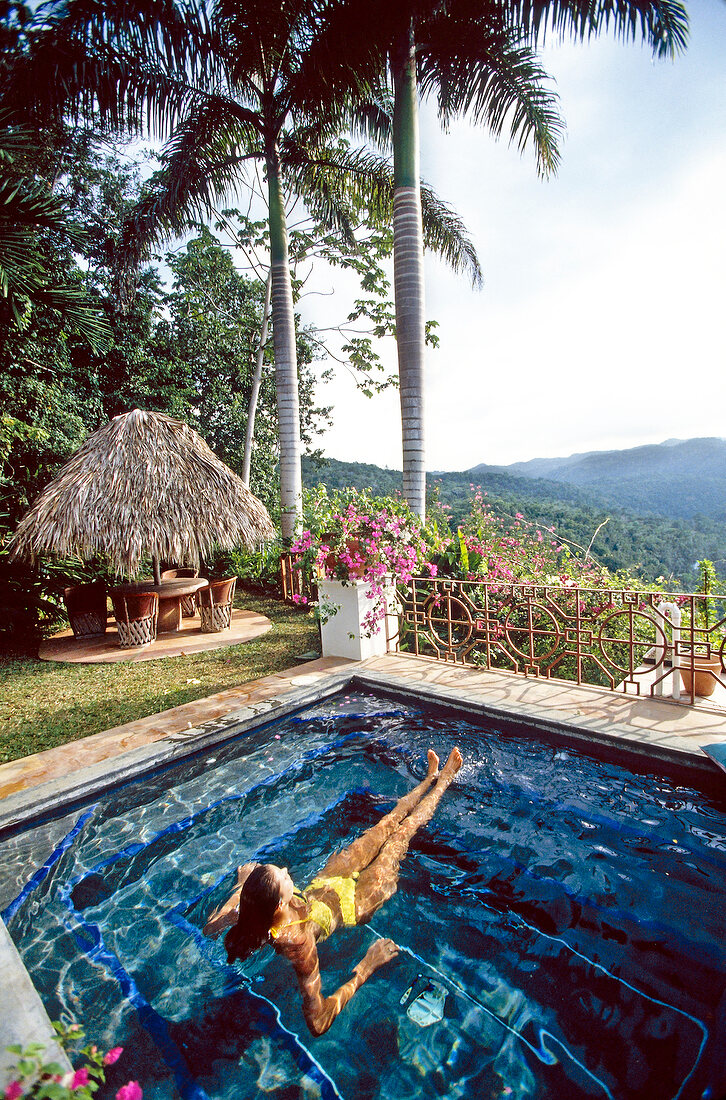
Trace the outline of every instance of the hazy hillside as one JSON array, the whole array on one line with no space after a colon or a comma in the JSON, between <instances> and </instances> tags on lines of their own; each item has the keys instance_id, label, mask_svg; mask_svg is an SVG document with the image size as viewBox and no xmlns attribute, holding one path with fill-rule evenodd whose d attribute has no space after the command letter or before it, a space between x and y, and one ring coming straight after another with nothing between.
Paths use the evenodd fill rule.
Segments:
<instances>
[{"instance_id":1,"label":"hazy hillside","mask_svg":"<svg viewBox=\"0 0 726 1100\"><path fill-rule=\"evenodd\" d=\"M538 477L515 476L502 468L482 466L470 471L433 474L428 479L431 488L437 487L442 501L452 506L452 524L460 523L468 508L471 484L481 485L494 511L512 516L519 510L529 521L555 527L560 536L587 548L601 521L608 520L593 545L593 554L612 570L627 568L639 570L645 579L674 575L687 590L692 587L694 562L705 557L720 562L726 559L726 524L707 518L688 519L636 514L581 486ZM303 459L303 477L306 487L321 483L331 488L366 488L386 496L401 490L402 472L365 464Z\"/></svg>"},{"instance_id":2,"label":"hazy hillside","mask_svg":"<svg viewBox=\"0 0 726 1100\"><path fill-rule=\"evenodd\" d=\"M501 468L512 475L547 479L593 491L603 499L638 512L651 512L676 517L689 518L700 515L719 520L726 520L726 440L718 437L686 440L669 440L664 443L617 451L591 452L560 458L535 459ZM492 467L478 466L471 472L480 477Z\"/></svg>"}]
</instances>

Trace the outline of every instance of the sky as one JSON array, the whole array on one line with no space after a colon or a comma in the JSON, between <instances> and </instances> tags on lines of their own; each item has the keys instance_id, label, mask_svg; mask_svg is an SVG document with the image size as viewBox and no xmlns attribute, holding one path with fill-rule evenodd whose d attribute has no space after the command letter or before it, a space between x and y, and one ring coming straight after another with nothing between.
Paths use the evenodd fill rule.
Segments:
<instances>
[{"instance_id":1,"label":"sky","mask_svg":"<svg viewBox=\"0 0 726 1100\"><path fill-rule=\"evenodd\" d=\"M464 470L480 463L505 464L535 457L631 447L676 438L726 435L726 0L691 0L689 50L674 61L654 61L648 48L604 38L588 44L549 44L541 51L544 67L553 78L567 127L557 176L540 180L531 149L522 154L462 120L443 135L431 106L422 106L421 175L460 214L477 248L484 274L484 289L476 290L431 255L426 260L426 313L439 324L440 349L429 350L426 371L427 466L431 470ZM346 371L339 369L318 396L335 407L335 425L321 440L327 456L401 469L400 409L397 390L369 399L358 395ZM324 324L334 285L342 295L339 272L302 304L304 318ZM388 368L395 370L395 347L383 351Z\"/></svg>"}]
</instances>

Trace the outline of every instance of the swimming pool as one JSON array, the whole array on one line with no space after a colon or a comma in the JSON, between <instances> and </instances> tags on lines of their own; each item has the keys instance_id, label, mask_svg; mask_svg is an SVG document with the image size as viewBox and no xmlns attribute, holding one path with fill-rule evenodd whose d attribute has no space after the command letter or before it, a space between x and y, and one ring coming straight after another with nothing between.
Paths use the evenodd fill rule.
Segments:
<instances>
[{"instance_id":1,"label":"swimming pool","mask_svg":"<svg viewBox=\"0 0 726 1100\"><path fill-rule=\"evenodd\" d=\"M659 774L640 774L516 728L497 726L363 691L347 691L158 774L126 784L95 802L10 835L0 844L0 872L7 901L4 917L52 1019L67 1014L83 1022L93 1042L127 1048L100 1097L113 1096L120 1083L136 1077L148 1098L296 1097L395 1098L439 1096L480 1098L719 1097L726 1093L720 1054L726 1025L725 964L726 802ZM331 851L356 837L422 776L430 743L444 756L458 743L467 762L430 824L413 840L396 893L367 927L340 932L319 947L325 991L343 982L376 935L390 936L402 947L398 958L362 988L325 1036L312 1040L305 1027L290 965L266 948L242 966L226 967L223 947L200 934L207 911L230 890L236 864L252 858L288 865L299 885L313 878ZM446 992L443 1017L425 1027L414 1020L405 993L418 977L414 993L429 981Z\"/></svg>"}]
</instances>

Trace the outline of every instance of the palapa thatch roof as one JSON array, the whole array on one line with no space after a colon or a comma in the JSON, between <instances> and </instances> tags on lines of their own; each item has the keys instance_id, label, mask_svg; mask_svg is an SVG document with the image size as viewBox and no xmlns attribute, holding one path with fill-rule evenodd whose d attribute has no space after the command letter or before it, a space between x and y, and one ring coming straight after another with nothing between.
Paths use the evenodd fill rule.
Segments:
<instances>
[{"instance_id":1,"label":"palapa thatch roof","mask_svg":"<svg viewBox=\"0 0 726 1100\"><path fill-rule=\"evenodd\" d=\"M87 558L106 554L116 571L136 575L144 558L150 556L179 564L198 564L200 554L207 555L215 545L229 549L242 545L249 547L275 534L268 512L240 478L214 455L201 436L187 425L164 414L137 409L114 418L110 423L92 434L39 495L18 526L10 547L15 556L33 559L43 552Z\"/></svg>"}]
</instances>

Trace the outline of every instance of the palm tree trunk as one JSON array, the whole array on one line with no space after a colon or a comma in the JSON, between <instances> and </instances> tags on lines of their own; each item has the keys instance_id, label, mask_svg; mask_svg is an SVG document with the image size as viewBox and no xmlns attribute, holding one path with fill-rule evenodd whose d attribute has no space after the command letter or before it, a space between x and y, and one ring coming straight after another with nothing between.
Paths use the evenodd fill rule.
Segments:
<instances>
[{"instance_id":1,"label":"palm tree trunk","mask_svg":"<svg viewBox=\"0 0 726 1100\"><path fill-rule=\"evenodd\" d=\"M279 162L276 155L267 157L270 243L272 283L271 296L280 451L280 479L281 525L283 542L290 543L302 522L302 487L300 427L295 327L285 210L279 174Z\"/></svg>"},{"instance_id":2,"label":"palm tree trunk","mask_svg":"<svg viewBox=\"0 0 726 1100\"><path fill-rule=\"evenodd\" d=\"M413 510L425 519L426 482L424 416L424 370L425 336L423 245L420 186L418 103L414 34L412 28L391 56L395 96L393 128L394 163L394 277L397 343L402 424L403 464L403 495Z\"/></svg>"},{"instance_id":3,"label":"palm tree trunk","mask_svg":"<svg viewBox=\"0 0 726 1100\"><path fill-rule=\"evenodd\" d=\"M259 342L257 351L255 368L253 376L249 403L243 460L243 466L241 477L245 484L249 486L251 469L251 461L256 413L261 384L265 344L266 346L270 310L272 277L272 268L270 267L267 278Z\"/></svg>"}]
</instances>

